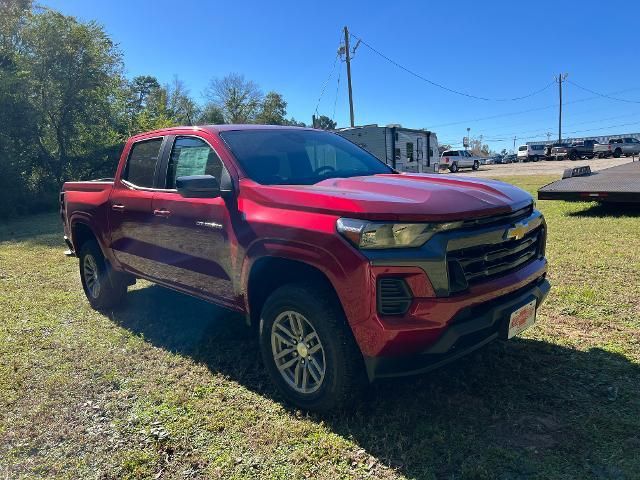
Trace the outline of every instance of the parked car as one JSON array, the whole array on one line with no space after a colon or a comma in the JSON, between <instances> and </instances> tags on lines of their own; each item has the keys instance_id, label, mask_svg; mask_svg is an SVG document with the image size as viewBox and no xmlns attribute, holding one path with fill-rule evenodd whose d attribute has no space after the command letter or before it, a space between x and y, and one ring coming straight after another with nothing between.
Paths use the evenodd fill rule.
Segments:
<instances>
[{"instance_id":1,"label":"parked car","mask_svg":"<svg viewBox=\"0 0 640 480\"><path fill-rule=\"evenodd\" d=\"M442 153L439 168L442 170L448 170L453 173L457 172L460 168L470 168L477 171L481 163L481 157L472 155L469 151L463 150L447 150Z\"/></svg>"},{"instance_id":2,"label":"parked car","mask_svg":"<svg viewBox=\"0 0 640 480\"><path fill-rule=\"evenodd\" d=\"M618 158L623 155L630 156L640 154L640 142L638 139L630 137L626 137L624 138L610 139L607 144L596 144L594 147L594 154L600 158L608 158L612 156Z\"/></svg>"},{"instance_id":3,"label":"parked car","mask_svg":"<svg viewBox=\"0 0 640 480\"><path fill-rule=\"evenodd\" d=\"M582 158L593 158L595 154L594 151L595 140L586 140L582 141L574 142L568 145L555 146L551 150L551 157L557 160L563 160L568 157L571 160L576 160Z\"/></svg>"},{"instance_id":4,"label":"parked car","mask_svg":"<svg viewBox=\"0 0 640 480\"><path fill-rule=\"evenodd\" d=\"M536 162L540 160L545 158L545 145L521 145L518 149L517 153L517 157L518 161L522 162L526 162L531 161Z\"/></svg>"},{"instance_id":5,"label":"parked car","mask_svg":"<svg viewBox=\"0 0 640 480\"><path fill-rule=\"evenodd\" d=\"M233 310L257 327L262 358L269 376L288 401L302 409L325 410L351 405L367 380L421 373L453 360L497 338L509 339L534 323L537 311L550 289L545 256L546 224L528 192L494 180L452 178L430 175L398 173L359 146L334 133L303 128L250 125L221 125L197 127L174 127L136 135L126 142L114 179L65 183L59 198L68 256L78 256L81 284L92 308L109 310L120 305L129 285L139 277Z\"/></svg>"},{"instance_id":6,"label":"parked car","mask_svg":"<svg viewBox=\"0 0 640 480\"><path fill-rule=\"evenodd\" d=\"M505 155L502 160L502 163L506 164L513 163L517 161L517 155L515 154L507 154L509 155Z\"/></svg>"}]
</instances>

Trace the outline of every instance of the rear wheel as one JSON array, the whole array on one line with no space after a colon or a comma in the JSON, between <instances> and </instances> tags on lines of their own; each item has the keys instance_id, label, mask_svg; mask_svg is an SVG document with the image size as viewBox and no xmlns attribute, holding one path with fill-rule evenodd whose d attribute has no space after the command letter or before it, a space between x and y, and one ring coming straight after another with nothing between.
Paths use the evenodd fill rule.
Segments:
<instances>
[{"instance_id":1,"label":"rear wheel","mask_svg":"<svg viewBox=\"0 0 640 480\"><path fill-rule=\"evenodd\" d=\"M81 281L86 296L93 308L98 310L112 308L120 303L127 289L127 282L123 275L118 274L112 270L105 259L99 246L95 240L91 240L84 243L81 247L79 253L79 262Z\"/></svg>"},{"instance_id":2,"label":"rear wheel","mask_svg":"<svg viewBox=\"0 0 640 480\"><path fill-rule=\"evenodd\" d=\"M576 151L571 151L569 155L569 159L573 161L577 160L578 156Z\"/></svg>"},{"instance_id":3,"label":"rear wheel","mask_svg":"<svg viewBox=\"0 0 640 480\"><path fill-rule=\"evenodd\" d=\"M615 158L620 158L622 154L622 152L620 148L618 148L614 151L613 156Z\"/></svg>"},{"instance_id":4,"label":"rear wheel","mask_svg":"<svg viewBox=\"0 0 640 480\"><path fill-rule=\"evenodd\" d=\"M458 167L457 163L453 163L449 168L450 172L455 173L458 171Z\"/></svg>"},{"instance_id":5,"label":"rear wheel","mask_svg":"<svg viewBox=\"0 0 640 480\"><path fill-rule=\"evenodd\" d=\"M268 298L263 308L260 321L260 346L264 363L271 378L288 402L302 409L324 411L343 407L356 397L366 382L363 359L340 307L331 292L324 289L319 290L310 285L292 285L281 286Z\"/></svg>"},{"instance_id":6,"label":"rear wheel","mask_svg":"<svg viewBox=\"0 0 640 480\"><path fill-rule=\"evenodd\" d=\"M479 168L479 160L478 162L477 160L473 162L472 170L478 170Z\"/></svg>"}]
</instances>

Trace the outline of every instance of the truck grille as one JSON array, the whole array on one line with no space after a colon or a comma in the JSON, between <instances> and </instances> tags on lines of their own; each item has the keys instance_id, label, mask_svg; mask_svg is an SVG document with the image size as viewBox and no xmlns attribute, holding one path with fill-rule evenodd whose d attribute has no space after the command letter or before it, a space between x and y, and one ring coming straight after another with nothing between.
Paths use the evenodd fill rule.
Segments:
<instances>
[{"instance_id":1,"label":"truck grille","mask_svg":"<svg viewBox=\"0 0 640 480\"><path fill-rule=\"evenodd\" d=\"M518 240L511 240L495 244L480 245L449 252L447 257L447 261L449 274L450 292L454 293L464 290L469 286L490 278L506 274L519 268L539 257L543 254L542 250L544 241L544 228L540 227Z\"/></svg>"},{"instance_id":2,"label":"truck grille","mask_svg":"<svg viewBox=\"0 0 640 480\"><path fill-rule=\"evenodd\" d=\"M530 216L533 212L533 204L529 204L528 206L506 214L482 217L464 221L463 228L484 227L499 224L504 224L510 222L515 222L519 220Z\"/></svg>"},{"instance_id":3,"label":"truck grille","mask_svg":"<svg viewBox=\"0 0 640 480\"><path fill-rule=\"evenodd\" d=\"M400 278L387 277L378 279L377 286L377 304L378 312L382 315L402 315L408 311L412 298L410 291L404 280Z\"/></svg>"}]
</instances>

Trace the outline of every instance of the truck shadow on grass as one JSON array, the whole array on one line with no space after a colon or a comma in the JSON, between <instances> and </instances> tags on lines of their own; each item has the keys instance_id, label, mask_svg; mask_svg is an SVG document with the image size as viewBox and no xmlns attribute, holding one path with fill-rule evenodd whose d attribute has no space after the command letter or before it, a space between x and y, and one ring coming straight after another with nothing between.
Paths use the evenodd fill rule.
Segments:
<instances>
[{"instance_id":1,"label":"truck shadow on grass","mask_svg":"<svg viewBox=\"0 0 640 480\"><path fill-rule=\"evenodd\" d=\"M392 466L404 475L420 478L556 478L568 473L573 478L638 478L640 462L632 452L640 449L640 368L623 356L599 349L580 351L541 341L518 339L506 343L495 342L473 355L427 375L381 382L370 387L362 402L349 411L326 416L312 416L342 437L351 439L380 463ZM282 401L268 380L260 359L256 331L245 327L242 317L190 297L155 286L131 290L126 307L110 314L111 319L156 346L188 357L264 396Z\"/></svg>"}]
</instances>

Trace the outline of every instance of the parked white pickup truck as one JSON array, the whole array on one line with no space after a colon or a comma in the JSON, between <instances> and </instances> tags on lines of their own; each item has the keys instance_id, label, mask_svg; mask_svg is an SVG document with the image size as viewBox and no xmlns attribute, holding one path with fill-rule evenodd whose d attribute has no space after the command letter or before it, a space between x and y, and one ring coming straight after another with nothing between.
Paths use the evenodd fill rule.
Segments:
<instances>
[{"instance_id":1,"label":"parked white pickup truck","mask_svg":"<svg viewBox=\"0 0 640 480\"><path fill-rule=\"evenodd\" d=\"M442 153L439 168L442 170L448 170L453 173L457 172L461 168L470 168L477 171L483 158L474 156L469 152L465 150L447 150Z\"/></svg>"},{"instance_id":2,"label":"parked white pickup truck","mask_svg":"<svg viewBox=\"0 0 640 480\"><path fill-rule=\"evenodd\" d=\"M594 144L594 156L601 158L607 158L612 156L618 158L623 155L627 156L640 155L640 142L638 139L630 137L626 137L624 138L610 139L607 144Z\"/></svg>"}]
</instances>

